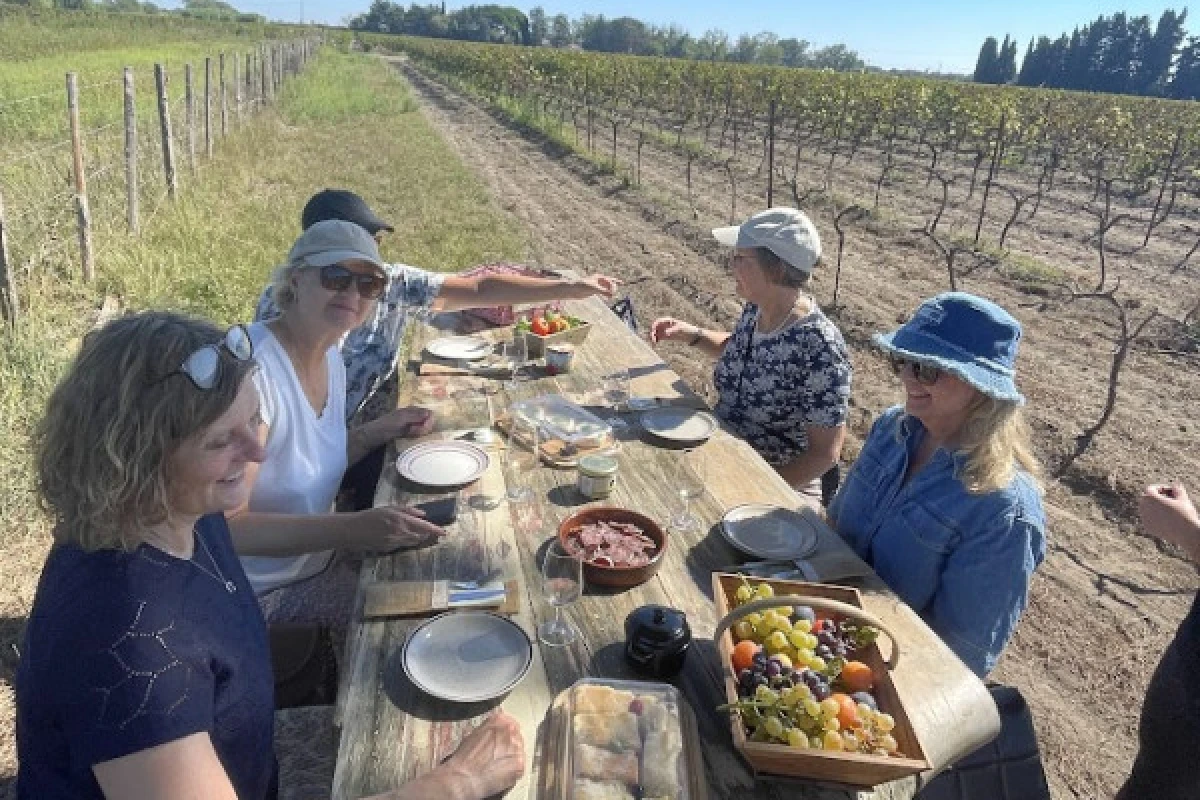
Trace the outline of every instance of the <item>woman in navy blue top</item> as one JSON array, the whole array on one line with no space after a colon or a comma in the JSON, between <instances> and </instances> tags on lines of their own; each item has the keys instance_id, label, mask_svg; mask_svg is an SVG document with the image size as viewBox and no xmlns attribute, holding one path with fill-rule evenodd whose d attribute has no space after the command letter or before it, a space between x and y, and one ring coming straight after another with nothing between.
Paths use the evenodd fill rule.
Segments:
<instances>
[{"instance_id":1,"label":"woman in navy blue top","mask_svg":"<svg viewBox=\"0 0 1200 800\"><path fill-rule=\"evenodd\" d=\"M265 623L231 543L223 512L246 502L246 466L263 458L249 336L239 325L223 333L209 323L169 313L147 312L122 318L87 336L74 365L50 398L37 438L39 493L55 517L55 543L45 563L23 641L17 675L18 797L27 800L87 799L158 800L182 797L266 800L277 796L278 769L273 749L273 686ZM480 798L509 788L523 771L524 758L518 725L501 713L474 731L442 767L386 796L394 800L432 796Z\"/></svg>"},{"instance_id":2,"label":"woman in navy blue top","mask_svg":"<svg viewBox=\"0 0 1200 800\"><path fill-rule=\"evenodd\" d=\"M828 514L832 525L899 597L916 610L968 667L982 677L991 672L1027 603L1030 579L1045 555L1045 524L1037 473L1021 411L1024 400L1014 383L1014 367L1021 330L1019 323L1000 307L980 297L952 291L925 301L910 320L894 333L876 337L876 343L888 354L905 390L905 405L885 411L876 421Z\"/></svg>"}]
</instances>

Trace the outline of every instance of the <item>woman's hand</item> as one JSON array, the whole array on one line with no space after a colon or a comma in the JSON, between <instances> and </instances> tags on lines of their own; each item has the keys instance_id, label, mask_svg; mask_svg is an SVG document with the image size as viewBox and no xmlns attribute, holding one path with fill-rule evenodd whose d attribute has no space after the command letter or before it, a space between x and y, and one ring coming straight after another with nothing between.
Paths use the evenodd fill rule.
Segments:
<instances>
[{"instance_id":1,"label":"woman's hand","mask_svg":"<svg viewBox=\"0 0 1200 800\"><path fill-rule=\"evenodd\" d=\"M607 299L612 298L616 290L620 285L620 281L610 276L602 274L593 274L580 279L575 283L579 291L578 296L581 300L595 295L599 295Z\"/></svg>"},{"instance_id":2,"label":"woman's hand","mask_svg":"<svg viewBox=\"0 0 1200 800\"><path fill-rule=\"evenodd\" d=\"M434 415L431 410L414 406L400 408L390 412L378 418L379 423L389 432L388 438L415 438L429 434L434 428Z\"/></svg>"},{"instance_id":3,"label":"woman's hand","mask_svg":"<svg viewBox=\"0 0 1200 800\"><path fill-rule=\"evenodd\" d=\"M426 520L423 512L419 509L403 506L382 506L353 514L353 532L347 545L349 549L387 552L401 549L422 547L436 542L447 534L444 529Z\"/></svg>"},{"instance_id":4,"label":"woman's hand","mask_svg":"<svg viewBox=\"0 0 1200 800\"><path fill-rule=\"evenodd\" d=\"M465 789L463 796L478 800L502 793L510 789L523 774L525 769L524 744L519 724L515 719L502 711L497 711L463 740L453 755L442 766L457 778L456 783Z\"/></svg>"},{"instance_id":5,"label":"woman's hand","mask_svg":"<svg viewBox=\"0 0 1200 800\"><path fill-rule=\"evenodd\" d=\"M1142 525L1149 534L1185 549L1196 562L1200 563L1200 516L1182 484L1175 483L1170 485L1151 485L1145 489L1139 499L1139 509Z\"/></svg>"},{"instance_id":6,"label":"woman's hand","mask_svg":"<svg viewBox=\"0 0 1200 800\"><path fill-rule=\"evenodd\" d=\"M650 327L649 336L651 344L654 344L683 337L691 337L696 335L698 328L673 317L661 317L654 320Z\"/></svg>"}]
</instances>

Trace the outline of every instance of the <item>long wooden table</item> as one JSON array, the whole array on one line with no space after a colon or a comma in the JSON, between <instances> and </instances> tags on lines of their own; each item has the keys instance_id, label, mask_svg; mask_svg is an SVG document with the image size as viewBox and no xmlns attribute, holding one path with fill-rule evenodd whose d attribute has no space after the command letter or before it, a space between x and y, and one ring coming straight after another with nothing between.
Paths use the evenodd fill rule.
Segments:
<instances>
[{"instance_id":1,"label":"long wooden table","mask_svg":"<svg viewBox=\"0 0 1200 800\"><path fill-rule=\"evenodd\" d=\"M572 647L548 647L538 643L530 673L500 704L521 722L530 759L528 774L508 796L533 800L543 795L546 714L557 694L584 676L638 679L623 659L624 619L631 610L650 602L685 610L695 639L684 670L674 682L694 709L701 739L709 794L711 798L802 798L812 800L896 800L911 798L919 787L916 778L885 784L868 793L802 782L758 781L732 748L728 717L713 710L723 700L722 669L711 636L716 623L710 574L744 560L714 529L725 510L742 503L763 501L797 508L800 498L748 445L722 432L691 453L665 449L640 441L633 425L622 436L618 485L608 504L634 509L665 521L677 501L671 478L685 460L704 458L709 490L692 507L703 523L700 530L671 533L665 561L656 576L642 586L618 592L591 589L565 613L582 635ZM398 659L406 637L419 619L364 619L357 613L351 631L338 706L341 737L333 789L334 800L349 800L393 789L436 766L495 704L460 706L428 697L408 682ZM576 471L541 467L533 475L535 503L502 503L475 515L479 529L469 536L452 525L445 541L434 547L368 560L360 575L359 608L365 588L378 581L474 578L494 566L521 583L520 611L514 618L537 643L536 626L554 613L541 593L540 556L561 521L587 502L575 491ZM930 763L940 770L993 737L999 729L998 716L985 688L909 608L898 600L873 574L859 586L867 609L882 619L903 643L902 659L892 675ZM532 381L518 388L518 400L548 392L575 394L597 390L605 373L630 368L634 396L692 396L680 379L598 299L569 304L569 310L594 325L569 374ZM426 406L437 414L435 437L445 438L487 424L486 407L476 391L486 379L477 377L417 376L423 345L443 332L420 322L410 336L410 360L400 391L399 404ZM506 493L498 449L494 449L491 469L468 494L493 499ZM410 502L415 498L399 488L390 456L375 504ZM826 531L820 547L847 549L836 535Z\"/></svg>"}]
</instances>

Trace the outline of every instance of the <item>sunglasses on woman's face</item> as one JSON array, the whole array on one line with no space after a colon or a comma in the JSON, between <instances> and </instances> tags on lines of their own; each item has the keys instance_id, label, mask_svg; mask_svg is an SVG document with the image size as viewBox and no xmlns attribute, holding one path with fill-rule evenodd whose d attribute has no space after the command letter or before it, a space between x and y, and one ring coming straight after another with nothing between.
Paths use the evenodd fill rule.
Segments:
<instances>
[{"instance_id":1,"label":"sunglasses on woman's face","mask_svg":"<svg viewBox=\"0 0 1200 800\"><path fill-rule=\"evenodd\" d=\"M890 354L889 359L893 370L897 376L902 376L906 370L910 370L916 381L923 386L933 386L940 378L943 372L939 368L921 363Z\"/></svg>"},{"instance_id":2,"label":"sunglasses on woman's face","mask_svg":"<svg viewBox=\"0 0 1200 800\"><path fill-rule=\"evenodd\" d=\"M185 374L197 388L204 391L211 390L218 382L221 360L221 350L225 351L230 357L239 362L249 361L253 355L253 346L246 327L240 324L230 327L220 342L203 346L194 351L185 359L177 370L163 377L159 382L178 374Z\"/></svg>"},{"instance_id":3,"label":"sunglasses on woman's face","mask_svg":"<svg viewBox=\"0 0 1200 800\"><path fill-rule=\"evenodd\" d=\"M320 285L327 290L337 292L346 290L351 284L355 284L360 296L366 299L376 299L381 296L387 285L387 278L377 273L357 273L339 264L320 267L319 272Z\"/></svg>"}]
</instances>

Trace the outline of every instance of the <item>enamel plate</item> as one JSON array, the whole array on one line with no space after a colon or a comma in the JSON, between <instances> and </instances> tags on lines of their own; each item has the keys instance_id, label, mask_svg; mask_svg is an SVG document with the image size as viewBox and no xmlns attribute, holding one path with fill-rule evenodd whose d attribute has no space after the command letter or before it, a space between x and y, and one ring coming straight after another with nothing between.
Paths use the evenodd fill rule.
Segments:
<instances>
[{"instance_id":1,"label":"enamel plate","mask_svg":"<svg viewBox=\"0 0 1200 800\"><path fill-rule=\"evenodd\" d=\"M465 336L451 336L436 339L428 343L425 348L430 354L439 358L454 360L474 360L483 358L493 352L493 345L489 342L480 338Z\"/></svg>"},{"instance_id":2,"label":"enamel plate","mask_svg":"<svg viewBox=\"0 0 1200 800\"><path fill-rule=\"evenodd\" d=\"M481 448L468 442L456 441L432 441L413 446L399 455L396 464L398 473L408 480L422 486L449 489L466 486L480 478L486 471L490 462L488 454Z\"/></svg>"},{"instance_id":3,"label":"enamel plate","mask_svg":"<svg viewBox=\"0 0 1200 800\"><path fill-rule=\"evenodd\" d=\"M532 642L523 629L506 617L483 611L459 611L439 615L416 628L404 645L402 662L405 673L414 685L431 696L452 702L471 703L493 699L507 693L525 676L532 662Z\"/></svg>"},{"instance_id":4,"label":"enamel plate","mask_svg":"<svg viewBox=\"0 0 1200 800\"><path fill-rule=\"evenodd\" d=\"M721 520L720 528L725 539L738 550L761 559L798 559L810 555L818 546L819 536L817 527L800 512L776 506L763 504L744 504L729 510Z\"/></svg>"},{"instance_id":5,"label":"enamel plate","mask_svg":"<svg viewBox=\"0 0 1200 800\"><path fill-rule=\"evenodd\" d=\"M680 407L664 407L643 412L641 416L642 427L650 434L660 439L681 444L694 444L706 442L718 429L718 425L714 417L708 413Z\"/></svg>"}]
</instances>

